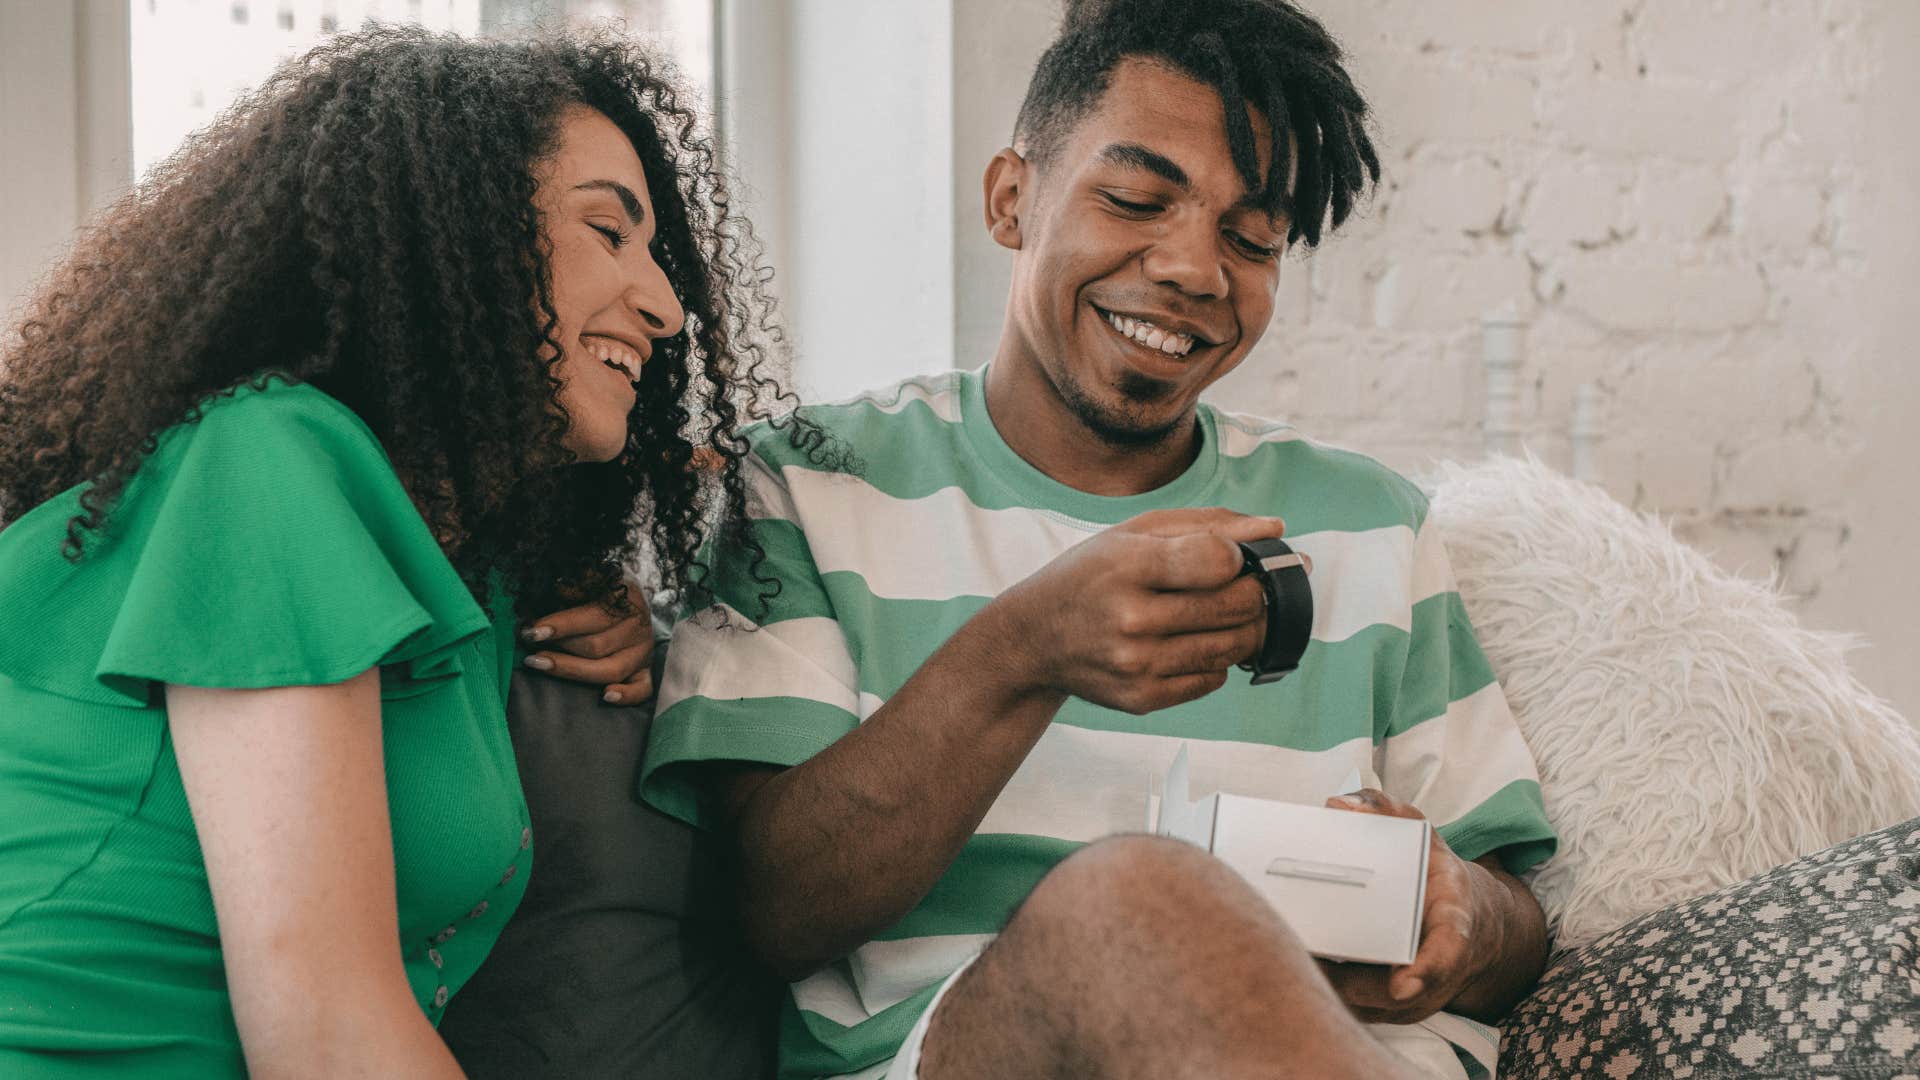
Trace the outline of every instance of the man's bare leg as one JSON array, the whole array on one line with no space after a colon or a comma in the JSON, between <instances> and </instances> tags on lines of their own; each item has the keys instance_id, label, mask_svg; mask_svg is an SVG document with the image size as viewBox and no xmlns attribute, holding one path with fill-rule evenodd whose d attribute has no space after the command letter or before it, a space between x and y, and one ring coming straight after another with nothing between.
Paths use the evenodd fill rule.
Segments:
<instances>
[{"instance_id":1,"label":"man's bare leg","mask_svg":"<svg viewBox=\"0 0 1920 1080\"><path fill-rule=\"evenodd\" d=\"M1378 1080L1417 1076L1409 1064L1377 1043L1347 1011L1289 927L1232 870L1205 853L1177 841L1143 836L1104 840L1073 855L1042 880L1000 936L942 998L924 1042L919 1074L925 1080L972 1078L1250 1078L1300 1077Z\"/></svg>"}]
</instances>

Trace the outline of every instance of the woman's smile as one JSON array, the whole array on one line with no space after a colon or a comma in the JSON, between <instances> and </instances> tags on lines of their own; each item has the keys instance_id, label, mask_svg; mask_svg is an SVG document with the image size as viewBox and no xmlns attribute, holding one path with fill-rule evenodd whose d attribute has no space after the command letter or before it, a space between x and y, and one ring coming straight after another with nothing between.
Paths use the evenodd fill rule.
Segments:
<instances>
[{"instance_id":1,"label":"woman's smile","mask_svg":"<svg viewBox=\"0 0 1920 1080\"><path fill-rule=\"evenodd\" d=\"M583 334L579 340L588 355L598 360L604 365L622 374L629 383L638 383L645 357L642 353L622 340L599 334Z\"/></svg>"}]
</instances>

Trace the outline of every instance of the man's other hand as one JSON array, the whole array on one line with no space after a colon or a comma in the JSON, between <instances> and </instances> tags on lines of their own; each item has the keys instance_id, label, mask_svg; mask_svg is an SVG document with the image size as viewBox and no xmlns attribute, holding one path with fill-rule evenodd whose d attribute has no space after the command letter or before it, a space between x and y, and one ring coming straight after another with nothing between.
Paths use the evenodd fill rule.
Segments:
<instances>
[{"instance_id":1,"label":"man's other hand","mask_svg":"<svg viewBox=\"0 0 1920 1080\"><path fill-rule=\"evenodd\" d=\"M1264 636L1265 610L1259 582L1241 575L1243 560L1237 542L1283 536L1284 524L1277 518L1251 517L1221 508L1152 511L1113 527L1075 546L1002 595L996 604L1011 622L1005 639L1011 663L1025 665L1032 684L1140 715L1198 698L1222 686L1233 666L1255 654Z\"/></svg>"},{"instance_id":2,"label":"man's other hand","mask_svg":"<svg viewBox=\"0 0 1920 1080\"><path fill-rule=\"evenodd\" d=\"M1499 919L1488 906L1484 869L1459 858L1435 830L1431 834L1420 943L1412 964L1390 966L1319 961L1322 970L1357 1017L1366 1023L1413 1024L1448 1006L1498 954ZM1425 814L1411 804L1372 788L1327 799L1328 808L1422 820Z\"/></svg>"},{"instance_id":3,"label":"man's other hand","mask_svg":"<svg viewBox=\"0 0 1920 1080\"><path fill-rule=\"evenodd\" d=\"M523 641L542 650L528 654L524 662L528 667L561 678L605 687L603 699L612 704L638 706L654 696L651 662L655 648L649 609L639 588L627 584L624 588L625 611L603 602L588 603L535 620L521 631Z\"/></svg>"}]
</instances>

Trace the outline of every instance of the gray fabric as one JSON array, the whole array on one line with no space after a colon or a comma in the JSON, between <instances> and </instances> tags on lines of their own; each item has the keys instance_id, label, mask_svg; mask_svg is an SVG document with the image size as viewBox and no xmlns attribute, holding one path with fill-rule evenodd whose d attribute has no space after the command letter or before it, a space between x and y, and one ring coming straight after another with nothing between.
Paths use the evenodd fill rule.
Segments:
<instances>
[{"instance_id":1,"label":"gray fabric","mask_svg":"<svg viewBox=\"0 0 1920 1080\"><path fill-rule=\"evenodd\" d=\"M730 1080L771 1076L780 986L744 950L729 914L735 909L720 859L706 836L637 802L632 795L651 713L604 706L594 688L531 675L513 680L508 719L533 824L533 873L525 899L485 964L449 1005L439 1031L472 1080L515 1080L673 1077Z\"/></svg>"},{"instance_id":2,"label":"gray fabric","mask_svg":"<svg viewBox=\"0 0 1920 1080\"><path fill-rule=\"evenodd\" d=\"M1920 1078L1920 818L1828 848L1708 895L1636 919L1584 948L1554 958L1536 991L1506 1020L1499 1073L1503 1080L1601 1076L1611 1080L1732 1080L1736 1078Z\"/></svg>"}]
</instances>

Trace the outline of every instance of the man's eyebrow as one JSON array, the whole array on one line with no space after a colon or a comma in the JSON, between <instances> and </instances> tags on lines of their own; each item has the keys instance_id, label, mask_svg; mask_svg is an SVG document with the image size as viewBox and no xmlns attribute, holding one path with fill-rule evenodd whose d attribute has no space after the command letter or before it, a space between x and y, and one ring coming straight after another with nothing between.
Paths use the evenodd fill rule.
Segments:
<instances>
[{"instance_id":1,"label":"man's eyebrow","mask_svg":"<svg viewBox=\"0 0 1920 1080\"><path fill-rule=\"evenodd\" d=\"M625 185L613 180L598 179L584 182L576 185L574 190L609 190L617 196L632 223L637 226L644 220L645 214L643 205L633 191Z\"/></svg>"},{"instance_id":2,"label":"man's eyebrow","mask_svg":"<svg viewBox=\"0 0 1920 1080\"><path fill-rule=\"evenodd\" d=\"M1138 143L1126 142L1110 144L1101 150L1098 155L1100 159L1120 166L1143 169L1161 177L1184 191L1191 189L1191 180L1178 164L1158 152Z\"/></svg>"},{"instance_id":3,"label":"man's eyebrow","mask_svg":"<svg viewBox=\"0 0 1920 1080\"><path fill-rule=\"evenodd\" d=\"M1265 220L1268 226L1283 235L1289 230L1288 219L1284 211L1277 213L1265 206L1258 195L1251 194L1244 197L1231 208L1235 211L1257 214Z\"/></svg>"}]
</instances>

